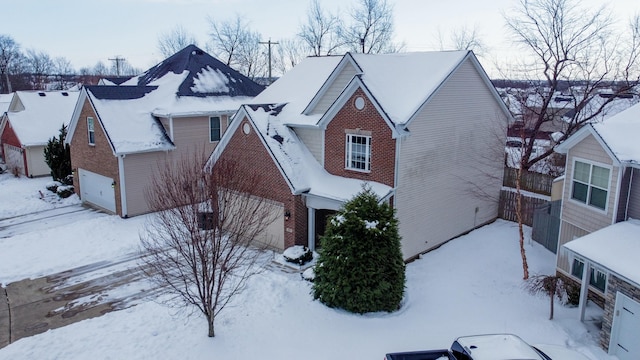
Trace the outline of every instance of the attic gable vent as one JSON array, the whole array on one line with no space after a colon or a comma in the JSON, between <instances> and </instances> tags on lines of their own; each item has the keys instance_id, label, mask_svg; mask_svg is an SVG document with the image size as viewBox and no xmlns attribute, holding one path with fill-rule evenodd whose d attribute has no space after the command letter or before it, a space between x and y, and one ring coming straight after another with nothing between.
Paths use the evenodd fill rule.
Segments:
<instances>
[{"instance_id":1,"label":"attic gable vent","mask_svg":"<svg viewBox=\"0 0 640 360\"><path fill-rule=\"evenodd\" d=\"M61 92L62 96L68 96L69 95L68 92L62 92L62 94Z\"/></svg>"},{"instance_id":2,"label":"attic gable vent","mask_svg":"<svg viewBox=\"0 0 640 360\"><path fill-rule=\"evenodd\" d=\"M46 96L46 93L42 92L39 92L38 95L42 97Z\"/></svg>"}]
</instances>

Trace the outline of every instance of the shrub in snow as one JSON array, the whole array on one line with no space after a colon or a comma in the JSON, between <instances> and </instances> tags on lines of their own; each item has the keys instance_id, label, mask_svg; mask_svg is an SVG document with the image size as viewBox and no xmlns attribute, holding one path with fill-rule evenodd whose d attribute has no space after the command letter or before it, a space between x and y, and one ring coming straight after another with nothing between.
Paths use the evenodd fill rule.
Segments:
<instances>
[{"instance_id":1,"label":"shrub in snow","mask_svg":"<svg viewBox=\"0 0 640 360\"><path fill-rule=\"evenodd\" d=\"M51 170L51 175L53 179L62 181L66 176L72 173L70 153L70 149L69 144L64 144L67 133L67 127L63 124L59 132L59 137L50 138L44 150L44 155L45 161Z\"/></svg>"},{"instance_id":2,"label":"shrub in snow","mask_svg":"<svg viewBox=\"0 0 640 360\"><path fill-rule=\"evenodd\" d=\"M381 311L394 311L399 308L403 295L405 284L405 266L402 256L395 212L387 203L379 204L379 200L370 188L364 188L362 192L345 204L343 209L335 215L328 224L325 234L321 239L318 263L315 267L315 277L313 287L314 298L331 307L341 308L351 312L362 313Z\"/></svg>"},{"instance_id":3,"label":"shrub in snow","mask_svg":"<svg viewBox=\"0 0 640 360\"><path fill-rule=\"evenodd\" d=\"M72 195L74 194L74 187L72 186L64 185L58 187L56 192L59 197L62 198L67 198Z\"/></svg>"},{"instance_id":4,"label":"shrub in snow","mask_svg":"<svg viewBox=\"0 0 640 360\"><path fill-rule=\"evenodd\" d=\"M73 180L74 178L72 174L70 174L68 175L62 179L61 178L61 182L65 185L73 185Z\"/></svg>"},{"instance_id":5,"label":"shrub in snow","mask_svg":"<svg viewBox=\"0 0 640 360\"><path fill-rule=\"evenodd\" d=\"M62 185L63 184L57 181L52 181L54 182L47 183L45 186L46 189L51 192L56 193L58 188L58 187Z\"/></svg>"},{"instance_id":6,"label":"shrub in snow","mask_svg":"<svg viewBox=\"0 0 640 360\"><path fill-rule=\"evenodd\" d=\"M289 262L295 263L299 265L303 265L313 259L313 253L310 249L305 246L300 245L296 245L286 249L283 253L283 256L286 261Z\"/></svg>"},{"instance_id":7,"label":"shrub in snow","mask_svg":"<svg viewBox=\"0 0 640 360\"><path fill-rule=\"evenodd\" d=\"M315 277L314 267L311 267L307 269L301 274L301 275L303 279L308 281L313 282Z\"/></svg>"}]
</instances>

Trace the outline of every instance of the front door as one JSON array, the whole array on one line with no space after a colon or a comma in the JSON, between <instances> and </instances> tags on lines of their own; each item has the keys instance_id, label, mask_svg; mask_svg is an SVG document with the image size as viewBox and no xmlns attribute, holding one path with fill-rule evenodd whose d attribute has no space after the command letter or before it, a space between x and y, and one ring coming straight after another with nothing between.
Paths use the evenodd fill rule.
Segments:
<instances>
[{"instance_id":1,"label":"front door","mask_svg":"<svg viewBox=\"0 0 640 360\"><path fill-rule=\"evenodd\" d=\"M628 297L618 292L616 296L616 302L614 311L610 345L609 346L609 353L614 354L621 360L635 360L640 359L640 343L637 338L640 333L640 304Z\"/></svg>"},{"instance_id":2,"label":"front door","mask_svg":"<svg viewBox=\"0 0 640 360\"><path fill-rule=\"evenodd\" d=\"M326 230L327 224L330 219L337 211L332 210L322 209L318 209L315 213L315 248L317 249L321 247L321 243L320 239L324 234Z\"/></svg>"}]
</instances>

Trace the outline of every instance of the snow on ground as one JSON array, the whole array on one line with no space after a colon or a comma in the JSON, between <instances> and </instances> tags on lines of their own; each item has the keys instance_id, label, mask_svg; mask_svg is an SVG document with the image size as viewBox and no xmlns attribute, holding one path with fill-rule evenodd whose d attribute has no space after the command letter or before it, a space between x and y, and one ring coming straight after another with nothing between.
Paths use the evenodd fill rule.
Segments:
<instances>
[{"instance_id":1,"label":"snow on ground","mask_svg":"<svg viewBox=\"0 0 640 360\"><path fill-rule=\"evenodd\" d=\"M76 194L66 199L60 199L54 194L46 190L46 185L52 182L52 177L46 177L33 178L21 177L17 178L7 172L0 175L0 219L8 218L38 211L47 210L68 205L78 204L80 201Z\"/></svg>"},{"instance_id":2,"label":"snow on ground","mask_svg":"<svg viewBox=\"0 0 640 360\"><path fill-rule=\"evenodd\" d=\"M499 220L430 252L407 266L407 287L403 308L399 312L356 315L325 307L310 295L311 285L298 274L284 272L275 267L254 277L245 291L216 320L216 338L206 338L206 322L198 313L188 318L184 312L150 302L20 340L0 350L0 359L175 359L254 359L381 359L386 352L448 347L455 337L469 334L511 332L531 343L544 343L561 345L576 349L592 359L612 359L597 346L598 331L593 323L579 323L577 309L557 305L554 320L548 321L548 299L530 295L523 287L516 224ZM0 281L22 277L29 272L27 265L16 269L3 263L10 260L14 266L21 260L32 267L32 276L64 267L65 260L69 268L82 264L82 256L88 257L85 264L102 257L105 261L130 252L144 222L142 217L123 220L115 216L104 216L96 219L73 223L48 238L49 246L41 249L43 233L24 234L0 243ZM531 274L554 273L555 256L538 244L526 242ZM92 232L93 238L60 235ZM589 306L587 316L598 316L599 310ZM84 246L86 241L94 242L92 246ZM47 254L59 250L60 254Z\"/></svg>"}]
</instances>

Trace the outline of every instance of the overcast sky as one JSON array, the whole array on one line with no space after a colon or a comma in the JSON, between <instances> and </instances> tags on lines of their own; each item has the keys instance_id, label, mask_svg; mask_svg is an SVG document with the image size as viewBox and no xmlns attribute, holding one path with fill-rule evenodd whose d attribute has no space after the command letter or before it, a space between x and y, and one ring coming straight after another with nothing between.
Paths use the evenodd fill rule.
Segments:
<instances>
[{"instance_id":1,"label":"overcast sky","mask_svg":"<svg viewBox=\"0 0 640 360\"><path fill-rule=\"evenodd\" d=\"M70 60L74 68L93 67L99 60L110 66L109 58L123 57L136 68L147 69L163 59L157 48L159 35L170 31L179 25L195 36L199 46L205 48L210 30L209 19L230 20L238 13L248 20L252 29L261 33L266 40L270 38L274 41L294 37L305 18L311 0L0 0L0 34L10 35L24 50L33 49L46 52L52 57L62 56ZM439 50L438 33L447 39L451 31L465 26L477 29L483 42L489 47L486 55L481 60L487 69L493 59L509 56L513 44L509 42L502 15L517 5L518 0L388 0L394 7L396 41L405 42L407 51ZM618 27L623 28L632 14L640 12L640 0L581 0L582 5L594 8L606 4L619 20ZM325 10L334 12L339 11L344 17L354 0L319 0Z\"/></svg>"}]
</instances>

